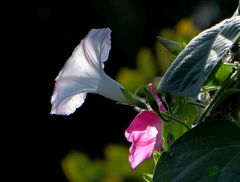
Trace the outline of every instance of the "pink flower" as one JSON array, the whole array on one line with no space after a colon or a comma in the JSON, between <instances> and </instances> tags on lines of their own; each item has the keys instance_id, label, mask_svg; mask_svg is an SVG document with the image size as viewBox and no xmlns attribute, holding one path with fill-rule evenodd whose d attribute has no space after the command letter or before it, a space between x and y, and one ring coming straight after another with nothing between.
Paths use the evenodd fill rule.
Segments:
<instances>
[{"instance_id":1,"label":"pink flower","mask_svg":"<svg viewBox=\"0 0 240 182\"><path fill-rule=\"evenodd\" d=\"M159 108L159 109L161 112L165 112L166 110L159 97L158 96L158 95L151 82L149 85L150 92L151 91L155 98L158 104Z\"/></svg>"},{"instance_id":2,"label":"pink flower","mask_svg":"<svg viewBox=\"0 0 240 182\"><path fill-rule=\"evenodd\" d=\"M130 154L129 157L129 161L132 169L134 169L143 161L148 158L152 156L153 150L158 150L162 148L163 144L163 139L161 135L162 127L162 121L158 114L152 111L144 110L142 110L134 119L130 125L125 132L125 136L129 142L133 142L129 150ZM156 100L159 104L160 110L164 113L165 109L157 95L152 85L150 83L149 87L156 99Z\"/></svg>"}]
</instances>

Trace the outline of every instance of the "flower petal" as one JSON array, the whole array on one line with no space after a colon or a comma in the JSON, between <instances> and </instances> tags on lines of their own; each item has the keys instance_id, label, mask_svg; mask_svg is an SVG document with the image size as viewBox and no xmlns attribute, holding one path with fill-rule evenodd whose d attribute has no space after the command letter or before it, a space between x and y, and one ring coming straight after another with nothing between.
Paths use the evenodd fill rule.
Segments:
<instances>
[{"instance_id":1,"label":"flower petal","mask_svg":"<svg viewBox=\"0 0 240 182\"><path fill-rule=\"evenodd\" d=\"M81 106L84 102L86 97L86 93L80 93L70 97L69 97L65 99L61 102L53 102L53 105L50 113L53 114L64 115L68 115L73 113L76 109L77 108Z\"/></svg>"},{"instance_id":2,"label":"flower petal","mask_svg":"<svg viewBox=\"0 0 240 182\"><path fill-rule=\"evenodd\" d=\"M60 79L63 77L76 77L80 76L87 77L99 77L99 73L103 72L103 66L102 62L106 61L108 57L111 46L111 42L110 37L111 30L108 28L105 28L101 29L92 29L88 34L80 43L75 49L72 54L70 58L67 61L57 77L56 80Z\"/></svg>"},{"instance_id":3,"label":"flower petal","mask_svg":"<svg viewBox=\"0 0 240 182\"><path fill-rule=\"evenodd\" d=\"M130 150L129 161L132 169L135 169L140 163L146 159L151 157L152 155L153 150L154 148L155 142L152 142L147 145L140 145L136 144L131 146L129 152Z\"/></svg>"},{"instance_id":4,"label":"flower petal","mask_svg":"<svg viewBox=\"0 0 240 182\"><path fill-rule=\"evenodd\" d=\"M84 46L88 49L90 53L96 53L97 58L101 58L100 60L103 62L107 61L109 54L109 52L111 48L111 36L110 38L111 31L109 28L105 28L103 29L93 29L89 32L88 37L88 39L85 39L84 42ZM95 41L97 40L98 42ZM95 58L94 60L96 60ZM93 56L94 58L94 55Z\"/></svg>"},{"instance_id":5,"label":"flower petal","mask_svg":"<svg viewBox=\"0 0 240 182\"><path fill-rule=\"evenodd\" d=\"M158 96L158 95L153 85L152 84L151 82L149 85L148 84L150 90L154 96L159 106L159 110L162 112L166 112L166 110L163 104L162 103L162 102Z\"/></svg>"},{"instance_id":6,"label":"flower petal","mask_svg":"<svg viewBox=\"0 0 240 182\"><path fill-rule=\"evenodd\" d=\"M157 102L160 103L161 103L161 102L155 89L152 83L151 83L148 85L150 90L154 96Z\"/></svg>"},{"instance_id":7,"label":"flower petal","mask_svg":"<svg viewBox=\"0 0 240 182\"><path fill-rule=\"evenodd\" d=\"M134 140L139 139L143 142L144 140L146 141L155 136L156 136L157 133L155 132L148 132L148 130L147 130L149 127L154 128L159 125L159 117L153 112L145 110L143 110L136 116L130 125L127 129L125 133L125 135L130 142L137 142ZM144 134L145 135L140 135L140 134ZM141 136L141 138L138 137Z\"/></svg>"},{"instance_id":8,"label":"flower petal","mask_svg":"<svg viewBox=\"0 0 240 182\"><path fill-rule=\"evenodd\" d=\"M162 126L162 122L160 118L156 113L151 111L143 110L136 116L130 125L125 132L125 137L126 137L128 141L132 142L132 145L130 149L130 154L129 159L131 166L133 169L139 164L147 158L151 157L153 150L161 148L163 144L163 140L161 134Z\"/></svg>"},{"instance_id":9,"label":"flower petal","mask_svg":"<svg viewBox=\"0 0 240 182\"><path fill-rule=\"evenodd\" d=\"M94 92L97 90L98 80L94 79L84 78L77 78L73 77L71 78L63 78L57 81L55 85L54 91L51 100L52 105L51 114L66 115L68 115L72 113L79 107L84 103L87 91L88 92Z\"/></svg>"}]
</instances>

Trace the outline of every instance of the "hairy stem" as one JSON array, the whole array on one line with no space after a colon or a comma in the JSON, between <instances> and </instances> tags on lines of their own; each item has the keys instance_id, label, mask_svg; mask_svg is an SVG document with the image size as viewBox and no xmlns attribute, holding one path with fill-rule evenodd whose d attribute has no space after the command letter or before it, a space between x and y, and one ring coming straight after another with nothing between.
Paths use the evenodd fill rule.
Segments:
<instances>
[{"instance_id":1,"label":"hairy stem","mask_svg":"<svg viewBox=\"0 0 240 182\"><path fill-rule=\"evenodd\" d=\"M167 118L172 120L182 125L189 130L192 129L182 121L169 115L165 113L160 113L160 117L164 120L164 118Z\"/></svg>"}]
</instances>

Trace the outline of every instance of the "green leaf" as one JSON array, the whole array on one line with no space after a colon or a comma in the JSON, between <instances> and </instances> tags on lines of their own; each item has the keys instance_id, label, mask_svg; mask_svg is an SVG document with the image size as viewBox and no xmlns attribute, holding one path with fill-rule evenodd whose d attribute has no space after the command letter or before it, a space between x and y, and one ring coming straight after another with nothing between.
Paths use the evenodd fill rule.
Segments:
<instances>
[{"instance_id":1,"label":"green leaf","mask_svg":"<svg viewBox=\"0 0 240 182\"><path fill-rule=\"evenodd\" d=\"M195 106L197 105L190 104L188 104L192 102L192 99L190 98L178 97L174 99L177 100L174 107L174 116L178 119L183 121L190 127L191 127L193 123L198 116L199 111L199 107Z\"/></svg>"},{"instance_id":2,"label":"green leaf","mask_svg":"<svg viewBox=\"0 0 240 182\"><path fill-rule=\"evenodd\" d=\"M197 126L185 134L177 140L174 143L166 152L163 152L159 159L154 171L153 182L176 182L181 181L188 182L197 181L206 182L210 181L219 182L226 182L239 181L240 177L239 168L240 170L240 129L237 125L230 121L224 120L209 120Z\"/></svg>"},{"instance_id":3,"label":"green leaf","mask_svg":"<svg viewBox=\"0 0 240 182\"><path fill-rule=\"evenodd\" d=\"M184 123L190 128L191 128L193 124L196 124L194 122L198 116L200 109L198 106L188 103L192 101L191 98L172 96L171 100L172 104L171 103L172 106L168 108L171 108L173 116ZM177 121L172 120L171 122L164 122L163 125L163 133L162 133L164 140L164 149L168 148L174 140L178 139L181 136L186 132L189 130L186 127L181 124L176 122ZM165 98L167 100L168 100L166 96Z\"/></svg>"},{"instance_id":4,"label":"green leaf","mask_svg":"<svg viewBox=\"0 0 240 182\"><path fill-rule=\"evenodd\" d=\"M221 64L219 68L214 72L210 75L208 79L210 81L207 84L207 86L219 86L229 77L233 70L233 67L223 64Z\"/></svg>"},{"instance_id":5,"label":"green leaf","mask_svg":"<svg viewBox=\"0 0 240 182\"><path fill-rule=\"evenodd\" d=\"M143 174L143 178L145 182L151 182L152 181L152 177L153 175L152 174L144 173Z\"/></svg>"},{"instance_id":6,"label":"green leaf","mask_svg":"<svg viewBox=\"0 0 240 182\"><path fill-rule=\"evenodd\" d=\"M160 36L157 37L157 38L161 43L161 44L169 50L173 55L177 56L184 48L184 42L179 43L165 38Z\"/></svg>"},{"instance_id":7,"label":"green leaf","mask_svg":"<svg viewBox=\"0 0 240 182\"><path fill-rule=\"evenodd\" d=\"M183 96L197 96L200 89L203 85L214 68L223 57L229 50L235 42L240 35L240 16L235 16L221 22L213 27L204 31L192 40L184 50L180 53L176 59L163 76L158 87L158 91L166 92L170 93L174 95Z\"/></svg>"},{"instance_id":8,"label":"green leaf","mask_svg":"<svg viewBox=\"0 0 240 182\"><path fill-rule=\"evenodd\" d=\"M163 124L162 135L164 139L164 143L163 148L166 149L178 138L184 134L186 131L187 133L187 128L180 124L176 122L172 122L173 121L169 122L163 122Z\"/></svg>"}]
</instances>

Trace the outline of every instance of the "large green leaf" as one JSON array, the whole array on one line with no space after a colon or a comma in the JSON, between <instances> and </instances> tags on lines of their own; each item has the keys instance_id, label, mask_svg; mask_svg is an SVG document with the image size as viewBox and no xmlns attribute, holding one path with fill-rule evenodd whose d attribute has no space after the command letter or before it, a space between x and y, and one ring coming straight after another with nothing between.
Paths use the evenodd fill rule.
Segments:
<instances>
[{"instance_id":1,"label":"large green leaf","mask_svg":"<svg viewBox=\"0 0 240 182\"><path fill-rule=\"evenodd\" d=\"M231 121L216 120L214 121L207 121L197 126L182 136L165 152L163 152L159 159L154 171L153 182L193 182L206 182L210 181L219 182L225 182L240 181L240 128Z\"/></svg>"},{"instance_id":2,"label":"large green leaf","mask_svg":"<svg viewBox=\"0 0 240 182\"><path fill-rule=\"evenodd\" d=\"M240 16L236 16L225 20L209 29L205 30L192 40L185 49L181 52L173 63L166 72L160 82L158 89L160 91L167 92L175 95L184 96L196 96L206 80L214 68L227 52L235 42L240 35Z\"/></svg>"}]
</instances>

